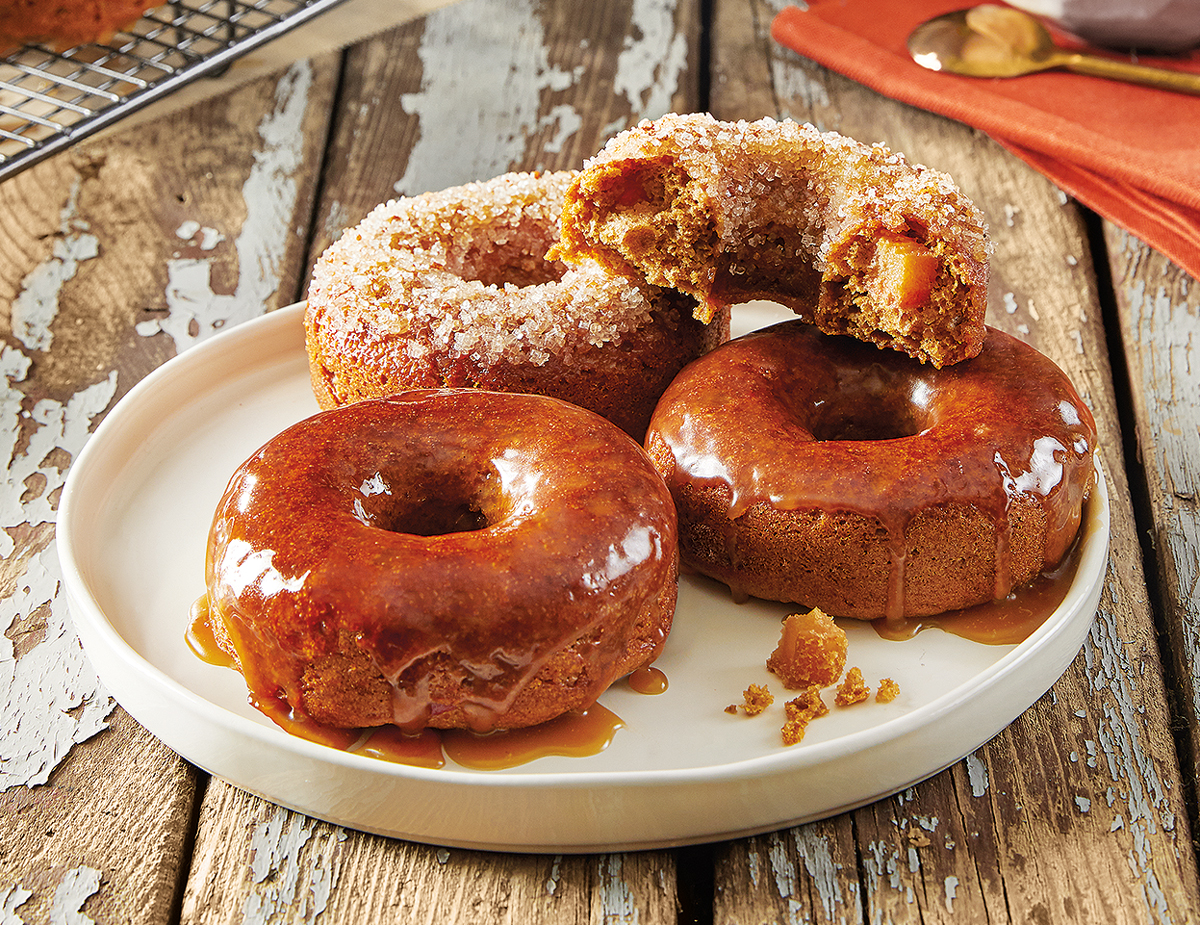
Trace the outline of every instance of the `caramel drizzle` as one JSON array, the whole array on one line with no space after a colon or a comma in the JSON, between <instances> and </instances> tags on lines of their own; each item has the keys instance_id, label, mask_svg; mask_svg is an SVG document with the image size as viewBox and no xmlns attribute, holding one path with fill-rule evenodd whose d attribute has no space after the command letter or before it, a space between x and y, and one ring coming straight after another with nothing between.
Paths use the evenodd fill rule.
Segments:
<instances>
[{"instance_id":1,"label":"caramel drizzle","mask_svg":"<svg viewBox=\"0 0 1200 925\"><path fill-rule=\"evenodd\" d=\"M430 692L421 661L443 659L461 678L459 706L474 730L488 732L552 655L569 647L578 659L585 699L593 699L616 679L633 621L650 609L674 576L677 544L673 502L640 448L622 434L614 447L612 426L585 412L545 416L545 398L476 392L430 391L348 406L304 421L274 438L235 474L217 512L210 538L207 580L213 607L228 628L253 697L266 713L278 699L296 709L302 702L302 672L313 656L357 645L392 687L392 722L407 730L419 730L441 706ZM513 419L512 402L527 398L544 418L535 427ZM460 533L444 529L466 509L483 523ZM437 506L428 499L444 499L435 523L411 524ZM667 629L659 626L649 648L660 648ZM438 406L452 395L453 414Z\"/></svg>"},{"instance_id":2,"label":"caramel drizzle","mask_svg":"<svg viewBox=\"0 0 1200 925\"><path fill-rule=\"evenodd\" d=\"M1046 563L1058 562L1078 530L1078 509L1091 483L1095 423L1064 375L1048 358L1009 336L990 328L984 350L977 358L937 371L905 356L845 338L827 338L801 322L787 322L729 343L685 370L663 396L649 430L670 448L676 465L667 480L676 496L685 483L726 487L729 497L725 538L731 560L737 559L735 521L754 505L763 502L778 510L846 511L881 523L890 559L885 615L897 621L905 614L906 532L919 511L953 502L967 504L986 514L995 527L995 597L1004 597L1013 588L1010 511L1017 498L1033 499L1047 515ZM907 424L910 432L876 439L820 439L815 432L835 421L835 430L859 409L872 408L870 426L886 430L890 419Z\"/></svg>"}]
</instances>

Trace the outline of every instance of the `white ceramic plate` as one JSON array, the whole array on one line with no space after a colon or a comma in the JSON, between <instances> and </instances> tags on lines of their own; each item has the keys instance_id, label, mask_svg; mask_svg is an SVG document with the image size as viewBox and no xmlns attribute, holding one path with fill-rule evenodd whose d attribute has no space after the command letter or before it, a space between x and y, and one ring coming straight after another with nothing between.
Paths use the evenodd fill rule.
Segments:
<instances>
[{"instance_id":1,"label":"white ceramic plate","mask_svg":"<svg viewBox=\"0 0 1200 925\"><path fill-rule=\"evenodd\" d=\"M510 770L424 769L353 755L288 735L249 706L240 674L198 660L184 642L190 604L202 593L206 536L214 509L233 470L281 429L317 410L309 385L299 305L235 328L182 354L139 383L105 419L70 470L56 529L65 582L78 632L101 679L130 714L185 759L247 790L288 807L349 827L436 844L504 850L574 852L658 847L749 835L833 814L903 789L957 761L1001 730L1048 689L1078 652L1097 607L1107 561L1109 509L1103 477L1086 510L1081 567L1064 604L1025 642L1016 646L984 646L931 629L905 642L884 641L868 625L846 620L850 664L860 666L869 684L891 676L902 690L896 701L839 708L811 724L802 744L782 747L783 695L760 717L724 713L751 682L785 693L763 663L776 644L786 605L757 601L735 605L723 588L702 579L683 579L674 629L658 665L670 680L665 694L637 694L621 681L601 698L625 723L605 752L586 758L547 757ZM735 334L788 316L768 304L738 309Z\"/></svg>"}]
</instances>

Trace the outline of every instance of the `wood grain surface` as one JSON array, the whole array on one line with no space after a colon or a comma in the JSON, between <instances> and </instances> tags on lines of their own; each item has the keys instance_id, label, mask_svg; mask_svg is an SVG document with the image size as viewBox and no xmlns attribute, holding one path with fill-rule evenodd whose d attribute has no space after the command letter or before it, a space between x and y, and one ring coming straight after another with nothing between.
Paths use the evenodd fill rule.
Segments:
<instances>
[{"instance_id":1,"label":"wood grain surface","mask_svg":"<svg viewBox=\"0 0 1200 925\"><path fill-rule=\"evenodd\" d=\"M1200 375L1194 352L1200 325L1200 291L1189 276L1122 230L1102 224L978 131L893 102L774 45L767 35L776 0L465 0L331 56L305 61L204 103L76 147L0 185L0 430L9 462L0 535L0 922L623 923L1186 922L1200 910L1193 832L1200 735L1198 606L1200 579ZM149 371L218 330L303 298L312 261L381 200L508 172L577 167L609 137L644 117L703 108L724 119L792 118L887 146L952 175L988 216L995 245L987 321L1033 344L1063 366L1096 415L1112 507L1112 551L1099 611L1088 639L1065 675L1016 722L963 761L903 793L831 819L737 841L660 851L590 855L510 855L419 845L342 828L282 809L187 765L123 713L95 677L70 625L54 548L55 509L67 468L107 410Z\"/></svg>"}]
</instances>

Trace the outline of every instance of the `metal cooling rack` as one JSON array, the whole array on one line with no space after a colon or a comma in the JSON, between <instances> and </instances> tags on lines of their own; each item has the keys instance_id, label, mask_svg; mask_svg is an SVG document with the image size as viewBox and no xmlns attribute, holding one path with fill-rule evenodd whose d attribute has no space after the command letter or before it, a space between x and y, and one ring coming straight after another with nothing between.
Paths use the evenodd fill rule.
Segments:
<instances>
[{"instance_id":1,"label":"metal cooling rack","mask_svg":"<svg viewBox=\"0 0 1200 925\"><path fill-rule=\"evenodd\" d=\"M217 75L238 57L336 5L344 0L176 0L149 11L127 31L118 32L105 44L81 45L59 53L43 45L29 45L0 59L0 181L107 126L200 77Z\"/></svg>"}]
</instances>

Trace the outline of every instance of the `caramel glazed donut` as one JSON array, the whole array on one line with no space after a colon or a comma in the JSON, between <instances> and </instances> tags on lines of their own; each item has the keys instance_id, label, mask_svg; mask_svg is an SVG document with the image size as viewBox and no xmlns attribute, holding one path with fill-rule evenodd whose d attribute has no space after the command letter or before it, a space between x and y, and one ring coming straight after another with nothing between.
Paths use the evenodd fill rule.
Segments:
<instances>
[{"instance_id":1,"label":"caramel glazed donut","mask_svg":"<svg viewBox=\"0 0 1200 925\"><path fill-rule=\"evenodd\" d=\"M256 706L269 714L282 712L336 727L468 728L479 731L533 725L591 704L615 679L655 659L669 631L676 600L678 554L675 510L670 495L640 446L600 416L554 398L477 390L430 390L371 400L317 414L283 431L254 454L234 475L215 514L209 540L206 573L211 621L218 644L238 662Z\"/></svg>"},{"instance_id":2,"label":"caramel glazed donut","mask_svg":"<svg viewBox=\"0 0 1200 925\"><path fill-rule=\"evenodd\" d=\"M706 114L664 116L617 135L583 169L567 193L562 220L562 238L550 255L567 261L596 260L615 273L689 293L710 309L760 298L780 302L827 333L844 333L901 351L941 367L976 355L984 339L989 247L984 217L945 174L910 164L881 145L867 147L848 138L787 121L721 122Z\"/></svg>"},{"instance_id":3,"label":"caramel glazed donut","mask_svg":"<svg viewBox=\"0 0 1200 925\"><path fill-rule=\"evenodd\" d=\"M819 607L831 615L868 619L924 616L1000 598L1064 558L1079 528L1082 504L1094 481L1095 420L1061 370L1037 350L989 326L978 357L940 370L845 337L829 337L800 321L784 323L731 341L685 368L661 399L648 431L646 448L669 485L678 507L682 562L727 584L734 593Z\"/></svg>"},{"instance_id":4,"label":"caramel glazed donut","mask_svg":"<svg viewBox=\"0 0 1200 925\"><path fill-rule=\"evenodd\" d=\"M657 398L683 365L729 338L729 311L695 318L696 302L676 292L612 277L591 260L570 268L545 256L558 237L564 193L575 174L566 171L546 174L514 174L383 204L326 250L314 268L306 315L306 338L314 392L322 409L414 388L461 387L546 394L586 407L611 420L640 442Z\"/></svg>"}]
</instances>

